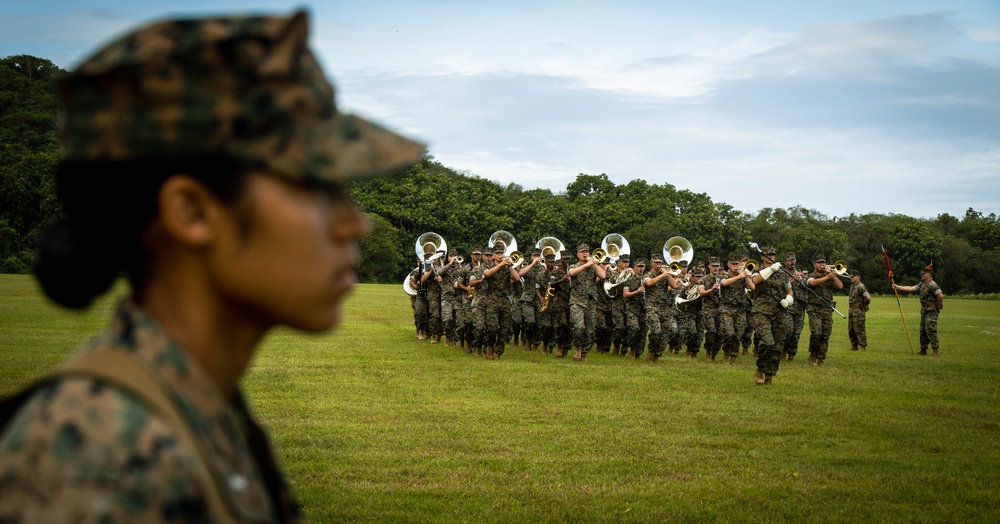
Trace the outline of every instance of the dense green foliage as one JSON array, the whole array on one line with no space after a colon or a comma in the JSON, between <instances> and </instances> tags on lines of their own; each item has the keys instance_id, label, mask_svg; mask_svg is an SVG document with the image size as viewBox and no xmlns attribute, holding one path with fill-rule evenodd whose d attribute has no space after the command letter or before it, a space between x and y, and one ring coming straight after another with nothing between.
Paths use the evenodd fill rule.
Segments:
<instances>
[{"instance_id":1,"label":"dense green foliage","mask_svg":"<svg viewBox=\"0 0 1000 524\"><path fill-rule=\"evenodd\" d=\"M24 55L0 58L0 272L25 272L30 264L39 229L46 219L57 213L59 208L54 195L53 179L57 158L56 119L56 100L54 94L54 79L60 70L48 60Z\"/></svg>"},{"instance_id":2,"label":"dense green foliage","mask_svg":"<svg viewBox=\"0 0 1000 524\"><path fill-rule=\"evenodd\" d=\"M1000 292L1000 219L993 213L987 215L970 208L962 218L944 214L932 219L872 213L831 218L810 208L762 209L753 214L713 201L709 195L638 180L617 186L605 175L580 174L560 193L512 184L506 186L446 167L427 155L420 164L394 176L355 183L349 189L372 218L373 234L362 246L361 279L366 282L400 282L414 262L413 243L422 232L435 231L465 254L475 245L483 246L491 233L502 228L514 234L524 252L541 236L557 236L570 250L583 241L595 247L607 233L618 232L629 240L635 257L660 252L667 237L682 236L693 242L697 259L746 251L746 243L773 244L781 251L798 252L801 267L807 268L814 252L823 252L829 261L844 259L852 270L860 270L872 292L890 293L880 246L887 248L899 283L914 284L919 269L933 261L938 270L936 280L948 294ZM23 273L29 268L38 234L45 221L60 212L52 181L56 163L54 79L61 71L48 60L24 55L0 58L0 272Z\"/></svg>"},{"instance_id":3,"label":"dense green foliage","mask_svg":"<svg viewBox=\"0 0 1000 524\"><path fill-rule=\"evenodd\" d=\"M581 363L511 347L498 363L414 339L409 299L394 285L361 285L345 306L343 324L335 334L311 337L282 329L267 337L243 383L249 400L269 432L310 522L997 522L1000 518L1000 381L1000 347L994 341L1000 301L947 299L940 323L941 357L911 355L894 297L875 297L868 315L869 350L850 352L846 324L836 317L826 366L814 369L803 359L783 363L772 387L753 385L754 360L747 355L731 366L668 355L655 364L598 354ZM66 314L42 298L28 277L0 274L0 395L11 393L58 363L77 345L102 329L124 284L85 313ZM902 300L912 338L916 336L918 302L911 294Z\"/></svg>"}]
</instances>

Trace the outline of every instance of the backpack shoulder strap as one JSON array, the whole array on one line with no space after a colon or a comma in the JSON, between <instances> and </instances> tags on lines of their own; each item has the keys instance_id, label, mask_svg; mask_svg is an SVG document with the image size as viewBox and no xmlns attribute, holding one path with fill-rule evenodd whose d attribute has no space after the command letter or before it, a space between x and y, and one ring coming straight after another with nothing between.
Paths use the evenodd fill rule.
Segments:
<instances>
[{"instance_id":1,"label":"backpack shoulder strap","mask_svg":"<svg viewBox=\"0 0 1000 524\"><path fill-rule=\"evenodd\" d=\"M123 349L112 347L83 353L67 362L55 371L54 377L84 376L104 380L134 395L150 410L160 416L167 427L176 431L181 445L196 450L199 457L196 468L192 473L200 482L204 490L210 512L216 522L236 522L233 511L225 502L231 499L224 496L225 485L222 478L209 469L210 455L179 411L175 403L169 398L157 379Z\"/></svg>"}]
</instances>

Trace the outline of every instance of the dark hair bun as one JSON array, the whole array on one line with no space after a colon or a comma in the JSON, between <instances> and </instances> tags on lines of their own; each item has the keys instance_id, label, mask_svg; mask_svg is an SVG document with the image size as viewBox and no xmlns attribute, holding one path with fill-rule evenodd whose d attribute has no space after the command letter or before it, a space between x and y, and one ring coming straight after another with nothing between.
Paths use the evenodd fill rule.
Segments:
<instances>
[{"instance_id":1,"label":"dark hair bun","mask_svg":"<svg viewBox=\"0 0 1000 524\"><path fill-rule=\"evenodd\" d=\"M55 302L67 308L84 309L98 296L108 290L123 268L114 262L116 258L108 241L103 239L100 232L87 231L80 227L75 226L65 219L58 219L47 226L40 238L34 268L34 272L45 294Z\"/></svg>"}]
</instances>

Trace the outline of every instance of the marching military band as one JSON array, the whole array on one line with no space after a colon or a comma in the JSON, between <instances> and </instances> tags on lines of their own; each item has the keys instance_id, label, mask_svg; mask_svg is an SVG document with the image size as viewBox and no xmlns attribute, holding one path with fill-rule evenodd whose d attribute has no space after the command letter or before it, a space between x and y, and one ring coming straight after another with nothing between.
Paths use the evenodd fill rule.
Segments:
<instances>
[{"instance_id":1,"label":"marching military band","mask_svg":"<svg viewBox=\"0 0 1000 524\"><path fill-rule=\"evenodd\" d=\"M632 260L628 241L621 234L608 234L592 253L588 244L577 245L574 257L558 238L546 237L536 242L528 256L521 253L513 235L501 229L490 236L485 248L474 247L465 260L436 233L423 233L415 243L417 267L404 279L403 288L411 298L417 339L461 348L467 353L500 360L508 344L563 358L572 353L574 360L584 361L591 350L623 357L657 362L665 352L696 358L704 346L706 362L715 362L721 351L723 364L733 364L753 346L756 359L755 383L770 384L782 360L794 359L806 312L810 319L810 364L823 365L835 305L831 294L844 286L839 278L850 278L842 260L829 267L822 254L814 256L814 271L808 275L796 269L794 253L788 253L780 263L773 247L749 244L761 262L736 252L724 260L716 257L695 264L692 244L680 236L666 240L662 252L651 255L649 271L643 258Z\"/></svg>"}]
</instances>

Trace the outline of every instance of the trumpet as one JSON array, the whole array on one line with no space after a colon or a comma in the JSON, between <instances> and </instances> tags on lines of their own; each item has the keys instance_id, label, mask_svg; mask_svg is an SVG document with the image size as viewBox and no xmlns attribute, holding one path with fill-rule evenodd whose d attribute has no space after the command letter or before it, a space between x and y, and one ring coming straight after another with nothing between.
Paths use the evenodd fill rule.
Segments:
<instances>
[{"instance_id":1,"label":"trumpet","mask_svg":"<svg viewBox=\"0 0 1000 524\"><path fill-rule=\"evenodd\" d=\"M759 263L755 260L748 260L744 265L743 269L748 273L752 273L759 267Z\"/></svg>"},{"instance_id":2,"label":"trumpet","mask_svg":"<svg viewBox=\"0 0 1000 524\"><path fill-rule=\"evenodd\" d=\"M597 248L592 252L591 257L593 259L598 263L602 263L608 258L608 254L602 248Z\"/></svg>"},{"instance_id":3,"label":"trumpet","mask_svg":"<svg viewBox=\"0 0 1000 524\"><path fill-rule=\"evenodd\" d=\"M457 256L456 261L459 265L462 265L464 261L464 259L461 255Z\"/></svg>"},{"instance_id":4,"label":"trumpet","mask_svg":"<svg viewBox=\"0 0 1000 524\"><path fill-rule=\"evenodd\" d=\"M664 270L674 277L679 277L682 271L682 267L679 262L672 262L669 266L669 270Z\"/></svg>"},{"instance_id":5,"label":"trumpet","mask_svg":"<svg viewBox=\"0 0 1000 524\"><path fill-rule=\"evenodd\" d=\"M834 265L825 265L826 270L834 273L840 276L849 276L847 264L844 260L837 260Z\"/></svg>"},{"instance_id":6,"label":"trumpet","mask_svg":"<svg viewBox=\"0 0 1000 524\"><path fill-rule=\"evenodd\" d=\"M511 267L516 268L521 265L524 261L524 257L522 253L518 251L513 251L508 257L511 263Z\"/></svg>"}]
</instances>

